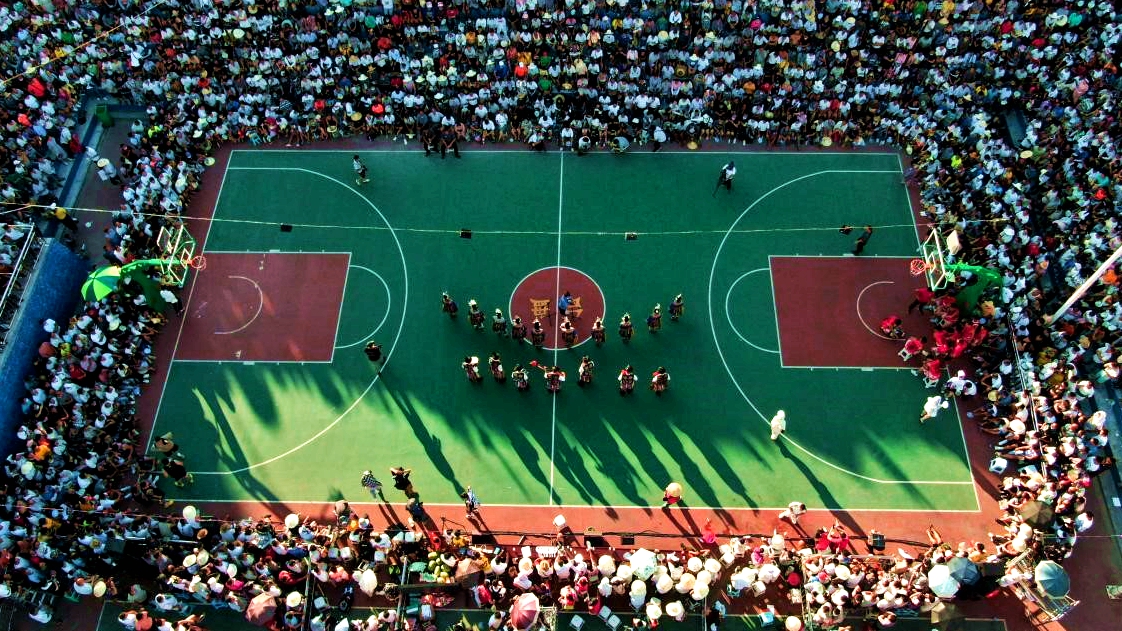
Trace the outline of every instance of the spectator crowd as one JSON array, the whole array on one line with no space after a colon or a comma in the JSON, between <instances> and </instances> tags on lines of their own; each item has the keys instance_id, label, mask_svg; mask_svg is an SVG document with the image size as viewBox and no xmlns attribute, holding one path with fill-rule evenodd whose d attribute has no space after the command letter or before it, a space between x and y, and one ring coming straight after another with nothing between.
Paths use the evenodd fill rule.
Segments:
<instances>
[{"instance_id":1,"label":"spectator crowd","mask_svg":"<svg viewBox=\"0 0 1122 631\"><path fill-rule=\"evenodd\" d=\"M910 567L957 555L979 561L1008 559L1034 546L1060 560L1093 522L1084 497L1092 479L1114 465L1094 391L1119 385L1119 275L1112 269L1066 314L1053 323L1044 316L1122 243L1116 209L1122 190L1118 52L1122 21L1109 1L885 0L639 2L624 0L381 0L377 3L279 0L95 0L81 3L19 2L0 5L0 99L0 199L9 215L30 204L54 212L62 164L88 159L104 180L120 184L123 202L106 231L105 260L115 265L148 255L160 226L176 225L216 147L227 142L304 144L348 136L442 144L520 143L539 149L606 145L619 136L635 143L734 143L783 147L896 146L911 158L907 178L918 188L923 214L941 230L955 229L963 246L954 259L996 270L1003 282L967 313L935 296L945 357L971 362L946 393L964 398L980 430L995 434L995 471L1001 471L1005 530L990 541L947 546L932 532L932 549L921 559L902 559L904 571L812 557L815 574L779 572L825 622L850 606L916 610L932 602L922 579L906 579ZM83 596L97 584L111 596L169 611L184 603L205 602L237 609L261 591L282 594L303 580L348 584L360 559L392 555L395 545L360 519L330 526L217 523L139 515L125 507L162 507L161 477L186 479L150 458L135 418L137 398L155 363L152 340L165 321L138 289L128 288L85 305L70 322L47 322L36 370L28 377L18 449L6 462L0 525L0 563L5 583ZM569 558L518 570L487 595L534 590L555 599L620 590L606 569ZM116 151L81 146L84 96L108 97L140 104L147 112ZM156 581L117 589L111 541L142 541ZM774 543L730 551L759 571L792 551ZM1021 513L1031 501L1050 506L1054 519L1031 525ZM1007 124L1019 112L1027 122L1023 131ZM354 628L378 628L377 618Z\"/></svg>"}]
</instances>

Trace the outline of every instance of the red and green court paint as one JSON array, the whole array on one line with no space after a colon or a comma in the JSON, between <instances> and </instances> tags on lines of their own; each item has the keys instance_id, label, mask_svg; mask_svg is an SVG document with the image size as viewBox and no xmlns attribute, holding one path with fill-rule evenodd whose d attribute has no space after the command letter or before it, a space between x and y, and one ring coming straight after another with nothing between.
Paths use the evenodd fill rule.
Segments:
<instances>
[{"instance_id":1,"label":"red and green court paint","mask_svg":"<svg viewBox=\"0 0 1122 631\"><path fill-rule=\"evenodd\" d=\"M586 274L574 268L554 266L536 270L521 280L515 288L511 298L508 317L521 316L529 331L535 318L539 318L546 333L545 348L552 350L566 347L560 337L561 319L557 316L557 299L566 292L571 293L572 303L567 313L577 332L576 347L590 339L591 327L596 318L605 316L605 298L598 284ZM614 325L605 321L605 327L608 332L614 331Z\"/></svg>"},{"instance_id":2,"label":"red and green court paint","mask_svg":"<svg viewBox=\"0 0 1122 631\"><path fill-rule=\"evenodd\" d=\"M332 360L350 257L347 253L262 252L258 253L207 252L207 268L197 273L176 356L181 361L300 362L328 362Z\"/></svg>"},{"instance_id":3,"label":"red and green court paint","mask_svg":"<svg viewBox=\"0 0 1122 631\"><path fill-rule=\"evenodd\" d=\"M913 277L909 271L907 258L771 256L770 265L783 367L841 367L904 368L898 354L904 342L887 338L880 331L880 321L890 315L898 315L904 322L904 331L919 336L928 335L933 326L918 310L909 315L906 308L913 298L913 291L924 284L923 278Z\"/></svg>"}]
</instances>

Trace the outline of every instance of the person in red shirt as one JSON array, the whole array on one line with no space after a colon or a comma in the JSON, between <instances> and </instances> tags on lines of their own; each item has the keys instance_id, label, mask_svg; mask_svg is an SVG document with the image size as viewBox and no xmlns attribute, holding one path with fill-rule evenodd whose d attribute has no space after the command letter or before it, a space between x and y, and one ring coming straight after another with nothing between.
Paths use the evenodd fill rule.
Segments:
<instances>
[{"instance_id":1,"label":"person in red shirt","mask_svg":"<svg viewBox=\"0 0 1122 631\"><path fill-rule=\"evenodd\" d=\"M915 299L909 305L906 312L910 313L918 306L922 312L926 310L929 304L933 301L935 296L933 291L927 287L919 287L914 292Z\"/></svg>"}]
</instances>

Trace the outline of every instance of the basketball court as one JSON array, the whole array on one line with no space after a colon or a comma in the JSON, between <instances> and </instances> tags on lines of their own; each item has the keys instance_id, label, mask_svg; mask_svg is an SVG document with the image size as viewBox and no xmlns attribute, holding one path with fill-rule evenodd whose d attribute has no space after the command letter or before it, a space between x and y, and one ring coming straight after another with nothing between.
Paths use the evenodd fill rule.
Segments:
<instances>
[{"instance_id":1,"label":"basketball court","mask_svg":"<svg viewBox=\"0 0 1122 631\"><path fill-rule=\"evenodd\" d=\"M899 360L900 342L884 339L877 325L890 313L905 317L905 329L919 332L926 323L903 312L922 280L909 273L920 239L895 153L641 153L618 155L471 151L458 161L395 151L361 151L373 182L356 185L349 150L235 150L230 156L209 231L194 228L207 264L190 280L152 435L173 431L197 477L194 486L170 491L177 500L220 503L252 500L286 505L369 498L358 482L362 470L407 465L427 506L457 503L461 489L472 484L485 506L657 507L668 481L683 483L687 505L732 510L781 508L794 498L820 509L976 512L980 509L961 426L952 409L922 427L916 420L929 391ZM490 317L496 308L529 322L538 316L548 333L543 351L491 333ZM518 363L532 371L529 393L495 382L485 370L487 356L498 351L508 372ZM575 297L576 346L560 344L555 300L567 290ZM681 292L685 300L685 316L650 334L646 316ZM531 362L558 366L568 374L560 394L551 396ZM617 393L616 373L628 363L639 373L639 388L628 398ZM713 189L719 167L734 158L739 172L732 193ZM657 398L645 385L659 365L672 375L669 391ZM778 408L787 411L787 434L771 442L767 422ZM480 357L484 381L470 384L460 367L465 356ZM387 357L380 374L361 350L370 339L381 344ZM593 384L578 388L577 367L585 354L597 363ZM848 255L862 225L877 227L862 257ZM474 298L488 319L482 332L469 326L466 305ZM635 338L625 345L615 331L624 312L635 321ZM602 315L609 335L603 347L588 339L591 323ZM461 307L455 320L441 312L441 292L448 292ZM850 235L838 234L844 223L858 228Z\"/></svg>"}]
</instances>

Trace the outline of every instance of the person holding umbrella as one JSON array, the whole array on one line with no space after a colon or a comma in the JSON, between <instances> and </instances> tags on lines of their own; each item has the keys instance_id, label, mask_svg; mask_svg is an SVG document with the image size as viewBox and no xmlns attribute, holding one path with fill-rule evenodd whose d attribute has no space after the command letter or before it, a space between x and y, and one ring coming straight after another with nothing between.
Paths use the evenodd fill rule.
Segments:
<instances>
[{"instance_id":1,"label":"person holding umbrella","mask_svg":"<svg viewBox=\"0 0 1122 631\"><path fill-rule=\"evenodd\" d=\"M665 509L678 504L681 500L682 492L682 485L676 482L670 482L664 490L663 503L662 508Z\"/></svg>"}]
</instances>

